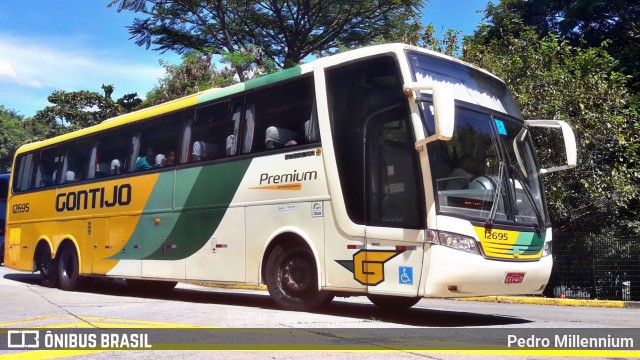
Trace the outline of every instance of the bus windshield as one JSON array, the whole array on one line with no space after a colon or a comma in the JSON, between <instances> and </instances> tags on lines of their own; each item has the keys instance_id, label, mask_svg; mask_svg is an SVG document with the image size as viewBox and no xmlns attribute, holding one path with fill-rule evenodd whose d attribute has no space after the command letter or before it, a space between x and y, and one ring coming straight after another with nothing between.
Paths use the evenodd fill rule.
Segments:
<instances>
[{"instance_id":1,"label":"bus windshield","mask_svg":"<svg viewBox=\"0 0 640 360\"><path fill-rule=\"evenodd\" d=\"M428 145L430 164L435 187L438 212L485 220L488 224L494 221L543 225L549 222L530 134L524 126L514 100L502 82L476 69L426 54L409 52L408 57L412 67L415 81L435 82L452 88L458 102L472 104L468 108L457 106L453 139L446 141L436 141ZM422 94L419 101L422 111L426 134L434 134L433 116L430 95Z\"/></svg>"},{"instance_id":2,"label":"bus windshield","mask_svg":"<svg viewBox=\"0 0 640 360\"><path fill-rule=\"evenodd\" d=\"M520 123L505 117L501 118L484 113L457 107L454 134L451 140L431 142L428 146L431 171L436 189L438 212L480 219L487 221L513 222L542 225L547 224L547 214L542 191L542 187L534 155L531 137L527 129ZM427 132L433 132L432 108L429 102L423 101L421 105L426 123Z\"/></svg>"}]
</instances>

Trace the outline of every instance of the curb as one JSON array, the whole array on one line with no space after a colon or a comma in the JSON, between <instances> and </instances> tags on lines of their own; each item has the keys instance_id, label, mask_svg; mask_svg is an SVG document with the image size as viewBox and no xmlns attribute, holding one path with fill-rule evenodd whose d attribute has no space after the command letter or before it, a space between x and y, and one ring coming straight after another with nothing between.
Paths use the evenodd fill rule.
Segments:
<instances>
[{"instance_id":1,"label":"curb","mask_svg":"<svg viewBox=\"0 0 640 360\"><path fill-rule=\"evenodd\" d=\"M532 304L541 305L571 306L576 307L597 307L620 308L640 308L640 302L613 301L601 300L584 300L570 299L550 298L515 296L488 296L484 297L455 298L456 300L465 301L495 302L502 303Z\"/></svg>"}]
</instances>

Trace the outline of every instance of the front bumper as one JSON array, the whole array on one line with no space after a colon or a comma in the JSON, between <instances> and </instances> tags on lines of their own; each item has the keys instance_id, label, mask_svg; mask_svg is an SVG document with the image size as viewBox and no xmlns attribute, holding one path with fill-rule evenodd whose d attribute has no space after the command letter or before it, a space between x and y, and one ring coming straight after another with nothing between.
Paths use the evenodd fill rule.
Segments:
<instances>
[{"instance_id":1,"label":"front bumper","mask_svg":"<svg viewBox=\"0 0 640 360\"><path fill-rule=\"evenodd\" d=\"M546 256L537 261L503 261L487 259L479 255L471 254L439 245L432 245L427 252L429 259L428 270L424 292L424 297L464 297L494 295L511 295L540 294L548 282L552 266L552 256ZM508 273L525 273L524 278L521 283L505 283L505 279Z\"/></svg>"}]
</instances>

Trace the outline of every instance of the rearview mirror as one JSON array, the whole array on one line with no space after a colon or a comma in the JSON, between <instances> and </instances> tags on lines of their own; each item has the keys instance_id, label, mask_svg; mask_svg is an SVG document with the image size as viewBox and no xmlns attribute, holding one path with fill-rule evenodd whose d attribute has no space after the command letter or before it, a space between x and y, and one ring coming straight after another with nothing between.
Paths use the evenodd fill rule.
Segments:
<instances>
[{"instance_id":1,"label":"rearview mirror","mask_svg":"<svg viewBox=\"0 0 640 360\"><path fill-rule=\"evenodd\" d=\"M450 87L444 85L426 82L413 82L404 84L403 89L406 96L415 97L415 92L422 90L432 90L434 112L435 134L416 142L415 147L419 148L428 143L437 140L450 140L453 135L455 120L455 107L453 94Z\"/></svg>"},{"instance_id":2,"label":"rearview mirror","mask_svg":"<svg viewBox=\"0 0 640 360\"><path fill-rule=\"evenodd\" d=\"M552 128L561 129L565 147L566 155L566 164L564 165L541 169L540 174L550 173L556 171L574 168L577 163L577 151L575 137L572 129L566 122L558 120L525 120L526 125L531 128L537 127L544 128Z\"/></svg>"}]
</instances>

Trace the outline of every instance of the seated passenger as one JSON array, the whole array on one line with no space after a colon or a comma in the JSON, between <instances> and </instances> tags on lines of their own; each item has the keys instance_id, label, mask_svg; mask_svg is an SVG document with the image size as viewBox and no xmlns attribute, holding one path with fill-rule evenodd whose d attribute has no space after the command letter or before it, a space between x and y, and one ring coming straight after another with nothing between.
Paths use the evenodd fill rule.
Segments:
<instances>
[{"instance_id":1,"label":"seated passenger","mask_svg":"<svg viewBox=\"0 0 640 360\"><path fill-rule=\"evenodd\" d=\"M217 145L203 141L194 141L192 148L192 161L199 161L211 159L215 158L219 153Z\"/></svg>"},{"instance_id":2,"label":"seated passenger","mask_svg":"<svg viewBox=\"0 0 640 360\"><path fill-rule=\"evenodd\" d=\"M155 167L163 167L165 166L166 158L164 154L157 154L155 158Z\"/></svg>"},{"instance_id":3,"label":"seated passenger","mask_svg":"<svg viewBox=\"0 0 640 360\"><path fill-rule=\"evenodd\" d=\"M275 126L271 126L266 129L265 134L265 150L280 148L284 146L288 146L297 145L296 139L294 139L297 135L297 133L291 130L284 128L280 128Z\"/></svg>"},{"instance_id":4,"label":"seated passenger","mask_svg":"<svg viewBox=\"0 0 640 360\"><path fill-rule=\"evenodd\" d=\"M110 166L111 175L117 175L121 174L121 164L119 160L119 159L115 158L117 159L113 159Z\"/></svg>"},{"instance_id":5,"label":"seated passenger","mask_svg":"<svg viewBox=\"0 0 640 360\"><path fill-rule=\"evenodd\" d=\"M225 143L226 150L226 154L227 156L234 155L235 149L235 135L231 134L233 135L229 135L226 139L226 145Z\"/></svg>"},{"instance_id":6,"label":"seated passenger","mask_svg":"<svg viewBox=\"0 0 640 360\"><path fill-rule=\"evenodd\" d=\"M65 182L72 182L77 180L74 171L69 170L69 171L66 172L65 177Z\"/></svg>"},{"instance_id":7,"label":"seated passenger","mask_svg":"<svg viewBox=\"0 0 640 360\"><path fill-rule=\"evenodd\" d=\"M176 165L176 155L174 151L170 151L167 156L165 163L164 161L164 166L166 166L167 167Z\"/></svg>"},{"instance_id":8,"label":"seated passenger","mask_svg":"<svg viewBox=\"0 0 640 360\"><path fill-rule=\"evenodd\" d=\"M155 154L152 148L147 148L146 155L144 156L139 158L136 162L134 168L135 171L140 171L144 170L153 169L154 168L155 160Z\"/></svg>"}]
</instances>

